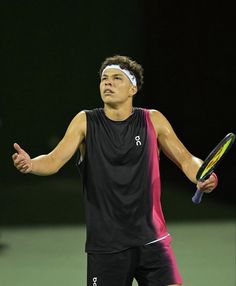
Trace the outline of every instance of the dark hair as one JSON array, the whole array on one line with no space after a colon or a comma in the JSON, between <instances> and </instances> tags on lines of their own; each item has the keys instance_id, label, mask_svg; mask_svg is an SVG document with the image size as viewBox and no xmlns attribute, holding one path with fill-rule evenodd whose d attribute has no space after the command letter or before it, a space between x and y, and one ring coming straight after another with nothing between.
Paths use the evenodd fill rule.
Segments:
<instances>
[{"instance_id":1,"label":"dark hair","mask_svg":"<svg viewBox=\"0 0 236 286\"><path fill-rule=\"evenodd\" d=\"M102 64L101 65L99 73L100 77L101 77L103 71L106 66L116 64L114 65L119 65L122 69L126 69L130 71L135 77L137 81L137 87L139 91L142 87L143 83L143 70L142 66L135 61L130 58L126 56L115 55L115 56L110 57L106 58Z\"/></svg>"}]
</instances>

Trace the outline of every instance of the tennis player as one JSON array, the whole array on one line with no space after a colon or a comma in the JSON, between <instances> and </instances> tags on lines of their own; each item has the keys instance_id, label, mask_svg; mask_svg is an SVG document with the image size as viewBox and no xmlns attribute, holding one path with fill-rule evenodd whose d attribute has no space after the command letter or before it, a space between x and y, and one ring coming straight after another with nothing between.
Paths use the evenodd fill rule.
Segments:
<instances>
[{"instance_id":1,"label":"tennis player","mask_svg":"<svg viewBox=\"0 0 236 286\"><path fill-rule=\"evenodd\" d=\"M200 159L192 155L180 141L166 118L160 111L133 107L133 100L136 93L141 89L143 82L143 68L130 58L123 56L115 56L107 58L102 64L100 71L100 94L104 104L103 108L79 112L72 120L64 136L57 146L48 154L39 156L32 159L17 143L13 144L16 152L12 157L16 168L23 173L29 173L37 175L50 175L55 173L78 151L78 165L81 171L83 178L87 233L86 246L88 261L87 286L131 286L134 278L140 286L153 286L182 285L182 280L171 245L171 236L168 232L163 214L160 200L161 188L159 166L159 155L161 151L176 164L193 183L204 192L210 192L217 186L217 175L212 175L204 182L197 182L195 178L198 170L202 163Z\"/></svg>"}]
</instances>

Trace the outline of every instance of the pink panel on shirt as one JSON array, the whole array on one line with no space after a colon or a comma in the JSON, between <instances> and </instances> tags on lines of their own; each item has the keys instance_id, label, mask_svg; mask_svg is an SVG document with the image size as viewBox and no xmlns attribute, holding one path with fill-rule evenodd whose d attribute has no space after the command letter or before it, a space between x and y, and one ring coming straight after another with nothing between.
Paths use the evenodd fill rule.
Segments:
<instances>
[{"instance_id":1,"label":"pink panel on shirt","mask_svg":"<svg viewBox=\"0 0 236 286\"><path fill-rule=\"evenodd\" d=\"M157 239L162 237L167 234L167 230L165 220L163 214L160 200L161 194L161 187L160 176L159 163L158 148L156 134L154 127L150 118L150 114L148 110L144 109L147 124L147 128L149 144L149 160L150 190L152 205L152 221L155 228L156 229Z\"/></svg>"}]
</instances>

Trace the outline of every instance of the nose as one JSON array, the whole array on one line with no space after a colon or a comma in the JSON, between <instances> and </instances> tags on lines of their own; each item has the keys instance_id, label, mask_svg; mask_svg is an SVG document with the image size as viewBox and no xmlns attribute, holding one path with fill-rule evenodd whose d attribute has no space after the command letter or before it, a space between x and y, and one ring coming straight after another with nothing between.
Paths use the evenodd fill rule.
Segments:
<instances>
[{"instance_id":1,"label":"nose","mask_svg":"<svg viewBox=\"0 0 236 286\"><path fill-rule=\"evenodd\" d=\"M110 79L107 78L105 81L105 85L107 86L112 84Z\"/></svg>"}]
</instances>

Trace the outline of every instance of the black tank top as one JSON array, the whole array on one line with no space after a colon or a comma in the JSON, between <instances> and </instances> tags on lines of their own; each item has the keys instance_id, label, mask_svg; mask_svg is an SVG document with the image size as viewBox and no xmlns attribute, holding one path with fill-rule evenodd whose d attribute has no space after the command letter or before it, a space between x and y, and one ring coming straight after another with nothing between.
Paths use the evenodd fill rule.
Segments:
<instances>
[{"instance_id":1,"label":"black tank top","mask_svg":"<svg viewBox=\"0 0 236 286\"><path fill-rule=\"evenodd\" d=\"M105 253L118 252L128 248L143 245L166 235L167 232L160 204L160 183L158 149L155 131L151 122L148 109L134 108L132 115L127 119L123 121L113 121L107 118L102 108L91 110L86 112L87 121L86 148L84 159L79 165L82 172L87 230L86 251L91 253L96 252Z\"/></svg>"}]
</instances>

